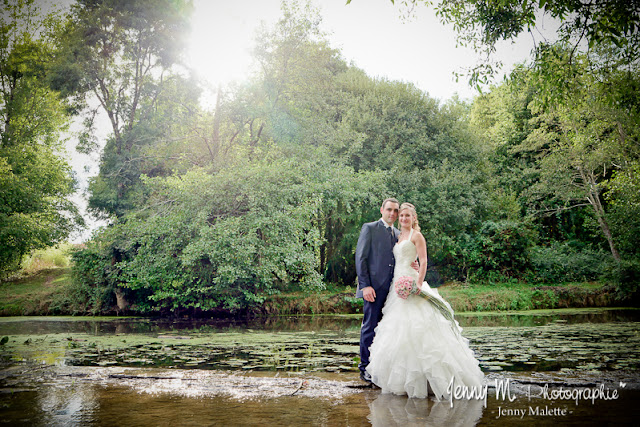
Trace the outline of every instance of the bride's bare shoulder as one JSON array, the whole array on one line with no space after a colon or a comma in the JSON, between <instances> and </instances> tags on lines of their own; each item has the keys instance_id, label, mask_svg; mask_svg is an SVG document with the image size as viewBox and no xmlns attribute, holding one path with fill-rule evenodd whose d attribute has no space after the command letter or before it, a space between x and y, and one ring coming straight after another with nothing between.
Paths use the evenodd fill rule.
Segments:
<instances>
[{"instance_id":1,"label":"bride's bare shoulder","mask_svg":"<svg viewBox=\"0 0 640 427\"><path fill-rule=\"evenodd\" d=\"M426 241L424 237L420 231L414 229L412 236L412 239L411 239L414 243L415 244L419 242L426 243Z\"/></svg>"}]
</instances>

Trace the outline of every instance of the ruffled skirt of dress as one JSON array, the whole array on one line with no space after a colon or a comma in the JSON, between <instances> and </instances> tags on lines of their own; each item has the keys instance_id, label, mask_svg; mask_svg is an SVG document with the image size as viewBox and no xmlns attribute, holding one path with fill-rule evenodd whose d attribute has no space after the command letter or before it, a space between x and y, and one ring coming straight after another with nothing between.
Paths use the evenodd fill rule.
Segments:
<instances>
[{"instance_id":1,"label":"ruffled skirt of dress","mask_svg":"<svg viewBox=\"0 0 640 427\"><path fill-rule=\"evenodd\" d=\"M413 295L405 300L400 299L392 289L383 307L383 317L376 329L375 337L370 349L370 362L366 370L371 374L373 383L380 387L383 393L405 394L410 397L425 398L431 392L438 399L448 398L447 390L453 378L454 386L475 387L479 392L482 385L483 375L466 338L452 329L451 324L433 305L421 297ZM443 301L435 289L430 289L425 281L422 292L429 292ZM455 321L455 329L462 330Z\"/></svg>"}]
</instances>

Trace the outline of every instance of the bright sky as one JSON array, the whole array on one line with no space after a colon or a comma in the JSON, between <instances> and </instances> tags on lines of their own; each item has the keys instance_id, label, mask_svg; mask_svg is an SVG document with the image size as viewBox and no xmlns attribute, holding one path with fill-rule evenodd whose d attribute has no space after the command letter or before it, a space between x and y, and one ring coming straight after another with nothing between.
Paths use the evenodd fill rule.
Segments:
<instances>
[{"instance_id":1,"label":"bright sky","mask_svg":"<svg viewBox=\"0 0 640 427\"><path fill-rule=\"evenodd\" d=\"M477 56L470 48L456 48L455 34L452 27L441 24L432 8L418 5L414 18L407 20L401 19L401 8L398 0L395 6L388 0L352 0L351 4L346 5L346 0L313 0L312 4L319 7L324 29L329 32L332 47L340 49L345 59L363 69L368 75L410 82L434 97L442 100L450 98L456 93L462 98L472 98L477 91L469 87L464 77L456 83L452 72L475 66ZM247 77L252 63L250 53L256 32L262 21L268 26L275 24L281 15L281 0L194 0L195 11L193 15L191 40L188 55L190 64L214 87L235 80L241 80ZM509 70L513 64L527 59L533 43L525 35L515 45L504 43L497 53Z\"/></svg>"}]
</instances>

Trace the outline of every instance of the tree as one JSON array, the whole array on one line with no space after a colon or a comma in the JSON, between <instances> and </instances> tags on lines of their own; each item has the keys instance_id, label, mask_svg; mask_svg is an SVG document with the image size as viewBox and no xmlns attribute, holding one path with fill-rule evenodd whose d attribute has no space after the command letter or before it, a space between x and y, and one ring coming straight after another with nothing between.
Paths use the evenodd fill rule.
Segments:
<instances>
[{"instance_id":1,"label":"tree","mask_svg":"<svg viewBox=\"0 0 640 427\"><path fill-rule=\"evenodd\" d=\"M608 206L615 198L620 207L630 202L606 193L618 176L633 177L633 169L628 166L637 160L638 114L633 101L638 94L632 91L618 91L612 84L615 75L623 87L632 87L633 73L608 65L604 56L573 55L571 67L566 65L570 58L570 49L559 46L549 46L540 52L534 65L517 67L510 81L477 100L474 107L474 121L495 148L494 160L499 186L513 190L524 210L540 219L552 215L557 230L561 217L566 221L570 209L588 207L614 258L620 262L615 235L609 224ZM554 225L545 220L540 225L547 228ZM600 59L597 67L592 66L593 59ZM555 238L566 238L557 232ZM583 232L573 236L584 238ZM629 194L625 190L617 195Z\"/></svg>"},{"instance_id":2,"label":"tree","mask_svg":"<svg viewBox=\"0 0 640 427\"><path fill-rule=\"evenodd\" d=\"M71 169L63 155L64 143L62 136L68 121L64 105L56 92L51 90L46 84L48 68L52 59L52 45L47 33L55 23L55 15L42 20L34 1L6 2L7 12L0 16L0 132L0 274L5 274L19 267L22 257L34 249L43 248L65 240L74 228L82 223L76 208L69 198L74 191L74 181Z\"/></svg>"},{"instance_id":3,"label":"tree","mask_svg":"<svg viewBox=\"0 0 640 427\"><path fill-rule=\"evenodd\" d=\"M140 175L145 169L138 148L158 136L146 134L139 126L155 113L164 89L171 84L170 68L179 61L183 49L190 3L182 0L140 0L133 2L118 0L80 0L73 7L66 26L60 34L60 49L51 84L65 96L76 97L78 106L84 106L91 97L98 101L99 107L108 117L112 132L103 153L99 175L90 185L91 198L88 205L101 214L122 216L132 205ZM97 110L89 111L87 122L90 127ZM85 144L80 149L92 149Z\"/></svg>"},{"instance_id":4,"label":"tree","mask_svg":"<svg viewBox=\"0 0 640 427\"><path fill-rule=\"evenodd\" d=\"M486 194L482 187L481 151L467 125L468 105L455 101L442 105L411 84L372 78L362 71L345 63L339 52L330 47L319 29L319 16L309 7L302 9L295 3L284 6L282 20L272 29L263 31L256 50L261 72L261 89L253 92L261 94L264 108L260 126L263 147L271 142L286 147L296 155L314 152L315 147L325 148L335 163L351 167L357 172L380 171L386 175L389 194L415 202L423 218L429 218L422 229L428 234L432 259L440 262L449 255L454 258L456 238L478 226L476 215L485 210ZM348 221L348 228L337 227L336 217L326 218L327 240L324 253L330 254L327 263L332 272L326 276L329 280L346 283L353 264L343 261L351 258L355 238L351 242L346 238L359 230L358 219ZM376 208L359 221L374 219Z\"/></svg>"},{"instance_id":5,"label":"tree","mask_svg":"<svg viewBox=\"0 0 640 427\"><path fill-rule=\"evenodd\" d=\"M557 200L543 198L539 207L546 214L560 210L583 206L590 206L603 234L607 241L614 259L620 262L621 258L607 220L603 198L604 183L617 157L613 147L607 139L613 124L593 104L582 101L581 105L566 105L551 112L540 116L541 126L529 136L527 143L537 146L541 144L550 144L540 161L541 180L531 190L532 195L539 192L543 194L549 191L556 195ZM544 202L552 202L550 206ZM582 98L579 94L575 99Z\"/></svg>"}]
</instances>

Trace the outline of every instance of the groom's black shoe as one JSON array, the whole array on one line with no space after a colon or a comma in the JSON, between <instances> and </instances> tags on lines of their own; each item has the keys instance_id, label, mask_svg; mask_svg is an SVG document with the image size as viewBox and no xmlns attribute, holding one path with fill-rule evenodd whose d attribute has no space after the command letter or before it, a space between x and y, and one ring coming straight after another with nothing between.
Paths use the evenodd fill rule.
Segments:
<instances>
[{"instance_id":1,"label":"groom's black shoe","mask_svg":"<svg viewBox=\"0 0 640 427\"><path fill-rule=\"evenodd\" d=\"M360 374L360 379L370 384L372 384L372 380L371 376L368 372L364 371L361 371Z\"/></svg>"}]
</instances>

